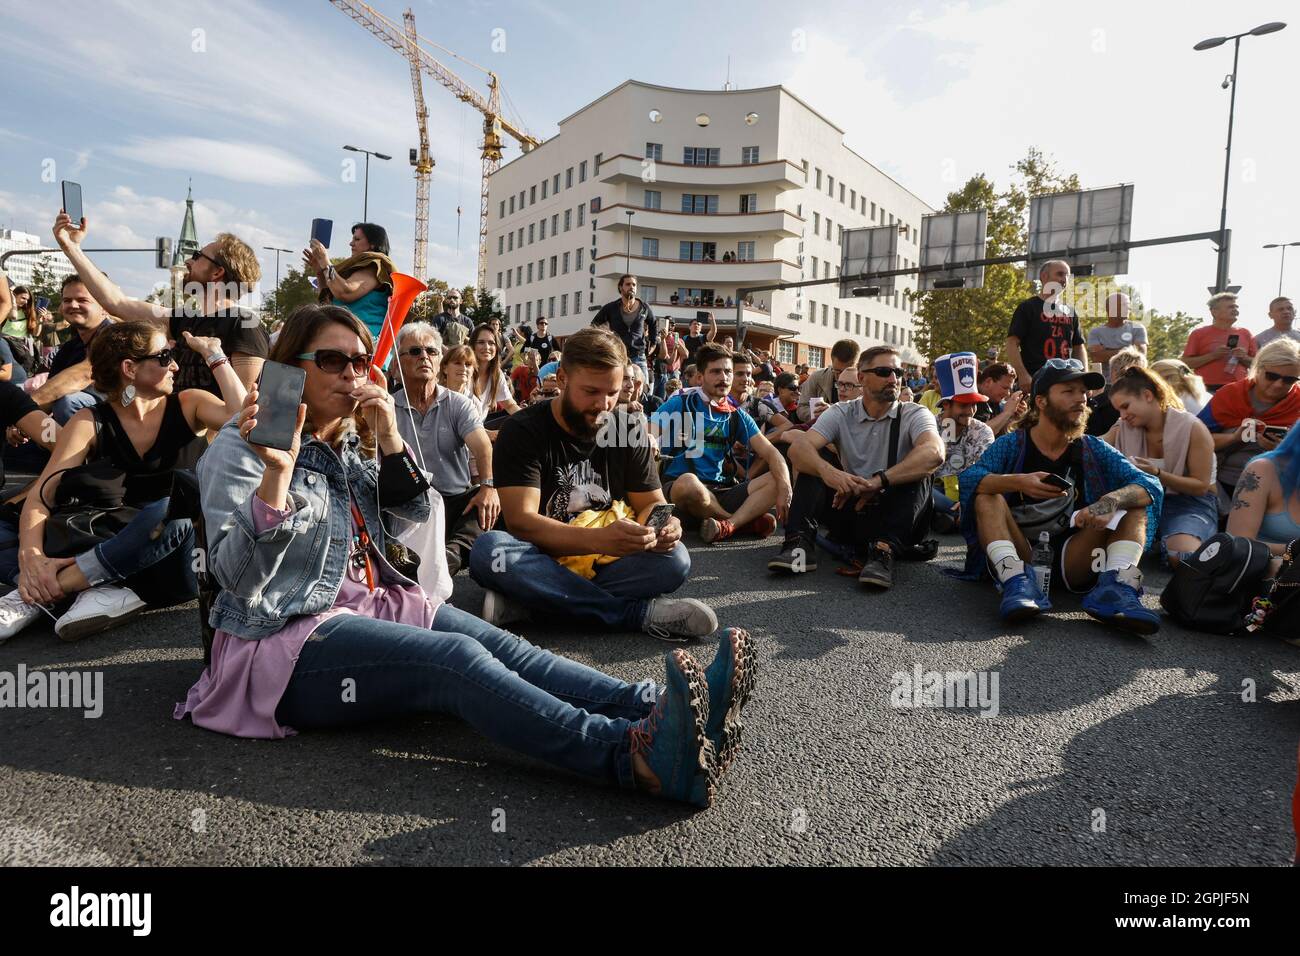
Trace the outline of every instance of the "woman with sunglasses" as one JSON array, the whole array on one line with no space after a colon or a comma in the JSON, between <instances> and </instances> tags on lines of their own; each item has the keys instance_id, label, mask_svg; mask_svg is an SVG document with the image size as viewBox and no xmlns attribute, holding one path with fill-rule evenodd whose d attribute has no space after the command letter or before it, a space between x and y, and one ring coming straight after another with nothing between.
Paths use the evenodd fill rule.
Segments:
<instances>
[{"instance_id":1,"label":"woman with sunglasses","mask_svg":"<svg viewBox=\"0 0 1300 956\"><path fill-rule=\"evenodd\" d=\"M446 713L461 717L498 744L585 776L707 807L718 773L735 752L739 712L752 682L752 650L745 632L729 631L707 675L682 648L668 655L668 688L660 695L652 681L630 684L539 649L428 594L387 560L388 540L430 517L430 487L398 431L394 402L380 373L367 380L371 341L368 329L346 309L308 305L294 310L270 358L305 369L306 379L291 446L286 452L247 441L262 412L254 387L237 419L222 429L198 468L208 535L209 567L223 589L214 603L211 662L174 714L209 729L241 737L275 739L306 729L337 727L403 715Z\"/></svg>"},{"instance_id":2,"label":"woman with sunglasses","mask_svg":"<svg viewBox=\"0 0 1300 956\"><path fill-rule=\"evenodd\" d=\"M1257 352L1247 378L1219 387L1198 417L1207 425L1213 435L1218 461L1218 477L1225 493L1223 512L1247 463L1257 455L1275 450L1300 416L1300 343L1290 339L1275 339Z\"/></svg>"},{"instance_id":3,"label":"woman with sunglasses","mask_svg":"<svg viewBox=\"0 0 1300 956\"><path fill-rule=\"evenodd\" d=\"M201 439L207 429L218 429L241 409L245 390L216 339L185 335L186 345L203 357L226 397L225 401L202 389L173 390L178 365L163 333L151 322L112 323L95 336L88 352L95 389L107 398L76 413L61 430L48 463L23 505L16 546L0 550L0 579L18 584L17 589L0 598L0 639L7 638L42 616L44 607L71 604L56 620L55 630L63 640L76 640L127 620L148 607L164 607L193 598L198 591L192 567L193 529L189 519L167 519L174 470L193 466L207 444ZM139 511L116 535L76 555L47 555L47 525L59 486L69 469L102 461L110 477L123 476L123 504Z\"/></svg>"},{"instance_id":4,"label":"woman with sunglasses","mask_svg":"<svg viewBox=\"0 0 1300 956\"><path fill-rule=\"evenodd\" d=\"M1203 379L1179 359L1162 359L1151 364L1150 368L1165 380L1181 403L1186 411L1194 415L1199 415L1209 398Z\"/></svg>"}]
</instances>

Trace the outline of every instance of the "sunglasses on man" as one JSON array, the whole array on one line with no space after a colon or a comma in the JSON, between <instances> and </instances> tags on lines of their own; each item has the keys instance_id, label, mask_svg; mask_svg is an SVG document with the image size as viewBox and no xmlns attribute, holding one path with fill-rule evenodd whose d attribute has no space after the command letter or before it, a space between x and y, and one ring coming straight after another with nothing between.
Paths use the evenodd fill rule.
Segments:
<instances>
[{"instance_id":1,"label":"sunglasses on man","mask_svg":"<svg viewBox=\"0 0 1300 956\"><path fill-rule=\"evenodd\" d=\"M325 349L302 353L297 356L298 360L312 361L319 368L328 374L339 374L349 365L354 374L360 375L365 373L371 361L371 355L365 353L349 356L342 351Z\"/></svg>"},{"instance_id":2,"label":"sunglasses on man","mask_svg":"<svg viewBox=\"0 0 1300 956\"><path fill-rule=\"evenodd\" d=\"M902 369L890 366L880 366L861 369L862 372L882 378L886 378L893 377L903 379L904 373Z\"/></svg>"},{"instance_id":3,"label":"sunglasses on man","mask_svg":"<svg viewBox=\"0 0 1300 956\"><path fill-rule=\"evenodd\" d=\"M201 258L206 260L216 266L228 272L228 268L222 261L207 255L200 250L196 250L191 256L189 261L193 262Z\"/></svg>"},{"instance_id":4,"label":"sunglasses on man","mask_svg":"<svg viewBox=\"0 0 1300 956\"><path fill-rule=\"evenodd\" d=\"M1293 386L1300 380L1299 376L1289 376L1265 370L1264 375L1267 380L1271 382L1283 381L1288 387Z\"/></svg>"},{"instance_id":5,"label":"sunglasses on man","mask_svg":"<svg viewBox=\"0 0 1300 956\"><path fill-rule=\"evenodd\" d=\"M400 354L417 359L426 355L430 358L437 358L441 353L441 348L430 346L413 346L402 351Z\"/></svg>"}]
</instances>

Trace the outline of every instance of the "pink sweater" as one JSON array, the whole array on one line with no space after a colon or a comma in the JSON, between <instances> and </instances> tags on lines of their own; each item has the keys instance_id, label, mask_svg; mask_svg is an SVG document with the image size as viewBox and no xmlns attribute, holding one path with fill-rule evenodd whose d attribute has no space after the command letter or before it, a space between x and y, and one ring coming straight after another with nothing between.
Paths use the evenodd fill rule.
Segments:
<instances>
[{"instance_id":1,"label":"pink sweater","mask_svg":"<svg viewBox=\"0 0 1300 956\"><path fill-rule=\"evenodd\" d=\"M442 599L428 596L419 586L393 588L377 587L374 592L345 574L333 608L319 614L294 617L279 632L259 640L246 640L224 631L217 631L212 646L211 661L183 702L176 705L173 716L179 720L189 715L195 725L240 737L278 739L296 733L292 728L278 724L274 713L289 683L303 645L321 623L343 613L429 628ZM253 506L254 527L259 533L280 523L292 514L292 503L280 513L256 497Z\"/></svg>"}]
</instances>

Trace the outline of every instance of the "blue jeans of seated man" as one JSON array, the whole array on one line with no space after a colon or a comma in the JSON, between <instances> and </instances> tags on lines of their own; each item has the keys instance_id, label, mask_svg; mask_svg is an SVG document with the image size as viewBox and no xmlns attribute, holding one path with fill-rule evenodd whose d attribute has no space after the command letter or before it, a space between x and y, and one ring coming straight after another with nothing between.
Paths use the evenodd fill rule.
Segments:
<instances>
[{"instance_id":1,"label":"blue jeans of seated man","mask_svg":"<svg viewBox=\"0 0 1300 956\"><path fill-rule=\"evenodd\" d=\"M193 525L188 519L167 521L157 538L150 537L164 518L169 504L169 497L145 506L117 535L77 557L76 562L92 586L110 582L122 582L129 578L141 578L167 560L166 574L158 573L158 579L170 582L159 593L140 596L152 604L169 604L197 594L197 584L193 570ZM19 574L17 528L6 522L0 522L0 580L16 583Z\"/></svg>"},{"instance_id":2,"label":"blue jeans of seated man","mask_svg":"<svg viewBox=\"0 0 1300 956\"><path fill-rule=\"evenodd\" d=\"M490 739L516 751L586 776L630 787L634 786L628 737L630 724L650 714L659 688L649 680L632 685L537 647L446 603L436 611L431 630L344 613L323 623L303 646L290 682L276 710L277 721L299 730L339 726L416 713L447 713L461 718ZM343 678L355 679L355 699L345 700L340 688Z\"/></svg>"},{"instance_id":3,"label":"blue jeans of seated man","mask_svg":"<svg viewBox=\"0 0 1300 956\"><path fill-rule=\"evenodd\" d=\"M691 564L689 552L680 542L667 554L644 552L627 556L597 567L595 577L589 580L571 571L532 544L523 542L503 531L491 531L480 535L472 548L469 563L471 577L482 586L499 592L536 610L592 621L614 628L641 630L649 607L649 599L678 590L686 580Z\"/></svg>"},{"instance_id":4,"label":"blue jeans of seated man","mask_svg":"<svg viewBox=\"0 0 1300 956\"><path fill-rule=\"evenodd\" d=\"M94 405L101 400L101 396L92 390L86 390L69 394L57 400L51 405L50 414L60 426L66 425L67 421L80 409Z\"/></svg>"},{"instance_id":5,"label":"blue jeans of seated man","mask_svg":"<svg viewBox=\"0 0 1300 956\"><path fill-rule=\"evenodd\" d=\"M956 511L958 502L950 498L944 493L941 480L937 480L932 490L932 498L936 512L944 514L956 519L957 517Z\"/></svg>"}]
</instances>

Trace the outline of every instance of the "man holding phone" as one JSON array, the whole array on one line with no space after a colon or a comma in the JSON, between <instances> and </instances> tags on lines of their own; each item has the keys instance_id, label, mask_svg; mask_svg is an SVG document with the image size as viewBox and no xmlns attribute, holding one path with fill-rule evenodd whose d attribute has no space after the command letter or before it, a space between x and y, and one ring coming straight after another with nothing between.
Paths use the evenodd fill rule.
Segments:
<instances>
[{"instance_id":1,"label":"man holding phone","mask_svg":"<svg viewBox=\"0 0 1300 956\"><path fill-rule=\"evenodd\" d=\"M257 314L236 304L242 295L253 290L262 274L253 249L230 233L223 233L192 255L186 266L184 290L199 297L198 309L182 304L170 309L161 305L127 297L82 251L81 246L89 228L87 218L74 223L66 212L61 212L54 225L54 238L95 300L111 315L119 319L153 322L180 345L186 331L197 337L214 337L220 340L223 354L228 357L233 370L247 389L255 383L269 349L269 338ZM219 396L221 391L203 356L194 350L181 348L176 353L175 391L200 388Z\"/></svg>"},{"instance_id":2,"label":"man holding phone","mask_svg":"<svg viewBox=\"0 0 1300 956\"><path fill-rule=\"evenodd\" d=\"M1189 336L1181 359L1200 375L1209 391L1213 392L1226 385L1247 378L1253 358L1257 352L1257 346L1251 333L1246 329L1235 325L1239 312L1236 295L1230 291L1213 294L1207 302L1211 315L1211 324L1195 329Z\"/></svg>"},{"instance_id":3,"label":"man holding phone","mask_svg":"<svg viewBox=\"0 0 1300 956\"><path fill-rule=\"evenodd\" d=\"M690 554L680 542L682 526L676 517L668 517L657 531L646 524L654 507L665 503L649 443L624 413L615 411L629 357L620 340L606 330L588 327L567 338L558 376L561 393L552 401L529 406L505 420L494 447L494 469L506 531L486 531L475 541L469 560L471 577L486 589L482 618L498 626L535 614L586 621L611 629L641 630L664 639L708 636L717 629L717 617L699 600L666 598L686 581L691 565ZM576 557L594 559L583 574L562 563Z\"/></svg>"},{"instance_id":4,"label":"man holding phone","mask_svg":"<svg viewBox=\"0 0 1300 956\"><path fill-rule=\"evenodd\" d=\"M1049 359L1033 379L1032 405L1021 428L994 441L980 458L959 475L962 532L968 543L966 576L978 580L984 563L1001 589L1000 614L1009 623L1022 621L1052 607L1048 595L1041 590L1029 559L1043 532L1048 534L1054 557L1051 580L1061 580L1072 593L1086 593L1082 606L1093 618L1136 633L1150 634L1159 629L1159 615L1142 604L1140 557L1153 542L1163 497L1162 485L1101 439L1086 434L1088 390L1104 387L1104 378L1073 359Z\"/></svg>"}]
</instances>

